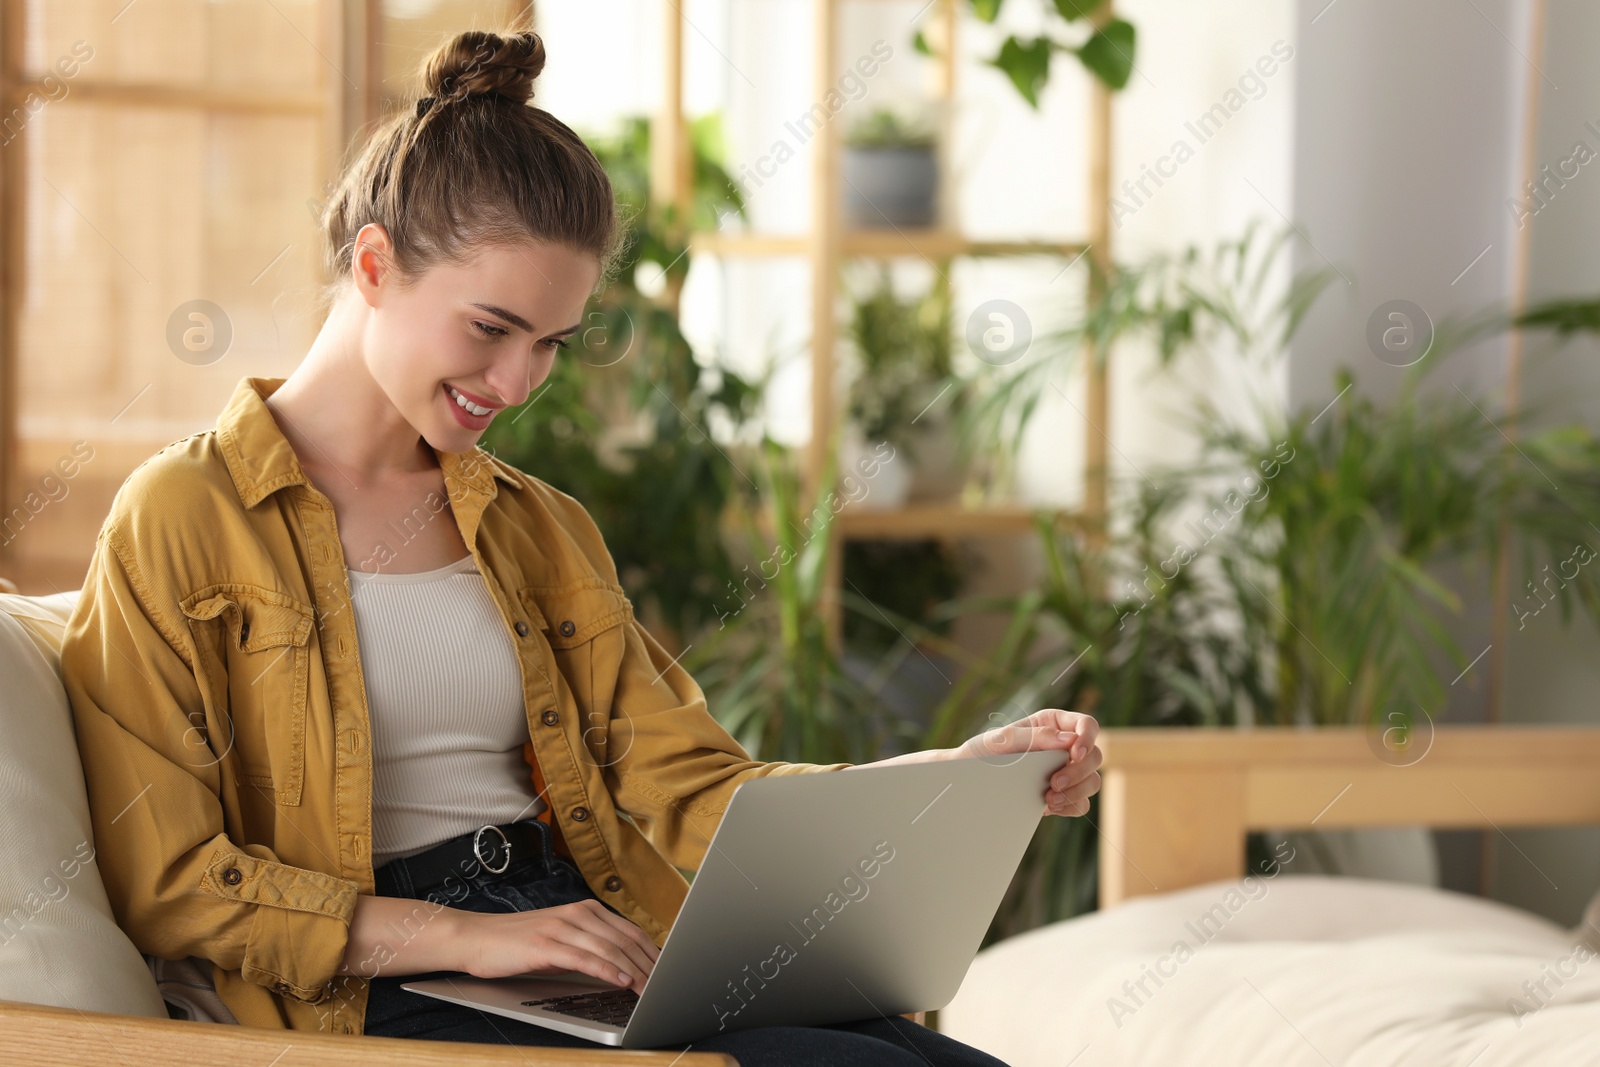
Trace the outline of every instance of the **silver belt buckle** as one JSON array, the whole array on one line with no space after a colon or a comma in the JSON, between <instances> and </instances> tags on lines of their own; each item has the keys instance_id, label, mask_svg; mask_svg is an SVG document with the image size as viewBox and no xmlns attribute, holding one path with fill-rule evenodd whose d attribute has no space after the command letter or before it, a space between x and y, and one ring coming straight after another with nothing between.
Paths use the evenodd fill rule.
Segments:
<instances>
[{"instance_id":1,"label":"silver belt buckle","mask_svg":"<svg viewBox=\"0 0 1600 1067\"><path fill-rule=\"evenodd\" d=\"M473 854L485 868L494 874L502 873L508 868L510 860L510 845L509 840L497 825L486 825L481 827L475 832L473 842ZM493 830L500 838L505 850L505 858L500 867L491 866L482 856L479 848L481 837L486 830Z\"/></svg>"}]
</instances>

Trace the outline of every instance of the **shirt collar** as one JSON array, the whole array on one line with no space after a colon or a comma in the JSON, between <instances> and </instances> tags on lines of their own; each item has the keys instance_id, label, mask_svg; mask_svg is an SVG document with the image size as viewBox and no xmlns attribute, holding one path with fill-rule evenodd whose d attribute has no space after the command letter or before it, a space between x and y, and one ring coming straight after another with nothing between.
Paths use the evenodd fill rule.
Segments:
<instances>
[{"instance_id":1,"label":"shirt collar","mask_svg":"<svg viewBox=\"0 0 1600 1067\"><path fill-rule=\"evenodd\" d=\"M265 401L287 378L243 376L217 422L218 440L240 498L246 508L252 508L272 492L285 486L310 483L290 443L283 434ZM453 498L458 490L473 497L494 497L496 477L514 487L518 481L500 462L478 445L468 452L456 453L433 450L445 477L447 490Z\"/></svg>"}]
</instances>

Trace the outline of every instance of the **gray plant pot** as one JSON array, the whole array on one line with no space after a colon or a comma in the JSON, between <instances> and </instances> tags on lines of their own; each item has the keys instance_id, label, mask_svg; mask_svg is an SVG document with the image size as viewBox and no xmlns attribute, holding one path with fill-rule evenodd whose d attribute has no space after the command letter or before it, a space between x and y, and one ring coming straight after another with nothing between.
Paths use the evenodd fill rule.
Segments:
<instances>
[{"instance_id":1,"label":"gray plant pot","mask_svg":"<svg viewBox=\"0 0 1600 1067\"><path fill-rule=\"evenodd\" d=\"M920 418L915 426L908 463L913 473L907 497L914 501L936 500L943 501L959 496L969 475L967 465L961 460L949 414L936 412Z\"/></svg>"},{"instance_id":2,"label":"gray plant pot","mask_svg":"<svg viewBox=\"0 0 1600 1067\"><path fill-rule=\"evenodd\" d=\"M937 160L932 148L846 146L843 158L844 185L842 209L845 226L855 229L902 227L929 227L935 223L938 182Z\"/></svg>"}]
</instances>

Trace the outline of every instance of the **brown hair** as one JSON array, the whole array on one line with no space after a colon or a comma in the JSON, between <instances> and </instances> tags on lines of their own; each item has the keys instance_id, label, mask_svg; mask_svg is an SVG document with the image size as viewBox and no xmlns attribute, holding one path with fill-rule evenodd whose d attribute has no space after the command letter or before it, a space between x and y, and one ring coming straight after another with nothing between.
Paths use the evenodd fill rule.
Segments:
<instances>
[{"instance_id":1,"label":"brown hair","mask_svg":"<svg viewBox=\"0 0 1600 1067\"><path fill-rule=\"evenodd\" d=\"M533 239L593 254L601 264L600 287L613 275L624 243L624 223L618 213L611 183L592 151L574 131L540 107L530 106L533 84L547 61L543 43L537 33L466 31L440 45L422 65L424 95L380 124L346 168L322 213L326 261L333 279L322 296L328 305L351 276L355 236L366 223L383 224L394 247L390 266L405 283L435 265L466 260L478 245Z\"/></svg>"}]
</instances>

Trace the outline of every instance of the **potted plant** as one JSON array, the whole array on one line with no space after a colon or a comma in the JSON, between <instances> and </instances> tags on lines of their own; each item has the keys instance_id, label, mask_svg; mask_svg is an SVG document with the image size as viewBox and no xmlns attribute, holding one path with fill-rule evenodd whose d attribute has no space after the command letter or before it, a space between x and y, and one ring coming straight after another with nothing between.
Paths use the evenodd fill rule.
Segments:
<instances>
[{"instance_id":1,"label":"potted plant","mask_svg":"<svg viewBox=\"0 0 1600 1067\"><path fill-rule=\"evenodd\" d=\"M893 458L882 465L859 506L894 507L909 499L948 499L958 495L967 474L956 443L955 420L964 408L966 385L952 371L952 311L947 289L940 284L921 296L901 297L896 290L887 264L879 263L873 286L852 303L845 333L854 352L854 375L849 387L844 450L847 469L858 469L855 458L866 451Z\"/></svg>"},{"instance_id":2,"label":"potted plant","mask_svg":"<svg viewBox=\"0 0 1600 1067\"><path fill-rule=\"evenodd\" d=\"M1108 726L1168 723L1363 725L1373 732L1374 759L1400 764L1420 756L1387 747L1390 735L1410 737L1444 712L1451 678L1472 661L1444 624L1463 609L1461 597L1435 576L1443 564L1462 563L1484 575L1495 571L1502 529L1510 531L1523 580L1567 615L1575 605L1600 622L1600 572L1583 568L1600 525L1600 437L1581 427L1525 428L1513 443L1501 431L1524 420L1515 412L1484 417L1491 401L1442 388L1422 393L1424 378L1467 341L1512 322L1493 314L1471 328L1443 327L1433 352L1409 371L1396 395L1381 406L1351 389L1347 373L1332 384L1336 402L1285 415L1264 404L1251 425L1242 427L1202 399L1193 412L1200 458L1165 470L1149 467L1122 489L1105 548L1088 553L1070 536L1045 533L1048 582L1020 597L952 606L950 610L1002 609L1012 616L1004 643L988 665L952 691L924 745L970 731L979 718L1047 705L1090 711ZM1265 263L1247 237L1210 258L1192 252L1122 276L1073 333L1109 337L1150 330L1168 361L1225 331L1248 356L1277 359L1318 286L1314 278L1292 277L1286 298L1259 315ZM1007 934L1087 908L1093 894L1092 841L1053 827L1030 848L1010 911L999 918ZM1414 881L1430 875L1433 840L1426 828L1296 833L1297 868ZM1571 302L1528 313L1516 323L1580 331L1600 322L1599 308Z\"/></svg>"},{"instance_id":3,"label":"potted plant","mask_svg":"<svg viewBox=\"0 0 1600 1067\"><path fill-rule=\"evenodd\" d=\"M939 178L935 135L929 123L890 108L877 108L850 126L844 139L842 211L845 226L856 229L927 227L935 225Z\"/></svg>"}]
</instances>

